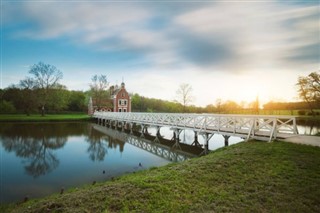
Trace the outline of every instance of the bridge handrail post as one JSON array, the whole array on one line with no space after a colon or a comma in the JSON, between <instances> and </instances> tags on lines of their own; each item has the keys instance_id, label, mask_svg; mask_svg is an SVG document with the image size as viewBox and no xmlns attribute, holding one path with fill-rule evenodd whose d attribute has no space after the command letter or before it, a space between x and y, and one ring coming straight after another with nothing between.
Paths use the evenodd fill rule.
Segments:
<instances>
[{"instance_id":1,"label":"bridge handrail post","mask_svg":"<svg viewBox=\"0 0 320 213\"><path fill-rule=\"evenodd\" d=\"M294 117L293 120L293 122L294 134L299 134L296 122L296 117Z\"/></svg>"},{"instance_id":2,"label":"bridge handrail post","mask_svg":"<svg viewBox=\"0 0 320 213\"><path fill-rule=\"evenodd\" d=\"M277 119L275 118L272 119L273 125L272 130L270 134L269 142L270 142L277 137L277 128L278 130L277 125Z\"/></svg>"}]
</instances>

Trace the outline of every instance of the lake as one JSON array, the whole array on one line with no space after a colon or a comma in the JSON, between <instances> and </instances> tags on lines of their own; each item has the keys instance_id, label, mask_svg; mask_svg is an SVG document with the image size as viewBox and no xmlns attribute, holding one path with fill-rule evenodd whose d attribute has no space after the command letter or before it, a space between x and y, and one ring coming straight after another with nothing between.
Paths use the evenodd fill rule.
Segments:
<instances>
[{"instance_id":1,"label":"lake","mask_svg":"<svg viewBox=\"0 0 320 213\"><path fill-rule=\"evenodd\" d=\"M22 201L25 197L34 198L45 196L54 193L59 193L62 188L66 190L72 187L79 187L82 185L105 181L121 175L145 169L156 166L163 166L177 159L160 157L154 154L132 145L125 133L120 133L114 130L100 131L107 127L102 127L95 124L86 122L46 123L1 123L0 127L1 175L1 189L0 193L1 203L15 202ZM224 138L220 135L214 135L210 141L208 149L213 150L224 146ZM191 144L194 138L192 131L183 131L180 136L181 141L187 144ZM299 126L299 133L305 133L319 131L319 127ZM161 130L161 135L167 139L171 139L172 135L172 131L164 126ZM230 137L229 146L239 142L243 139L235 137ZM156 129L148 128L149 133L155 135ZM203 139L199 136L199 142L203 145Z\"/></svg>"},{"instance_id":2,"label":"lake","mask_svg":"<svg viewBox=\"0 0 320 213\"><path fill-rule=\"evenodd\" d=\"M1 153L1 203L21 201L26 196L33 198L39 197L51 194L56 192L60 192L61 188L67 189L85 184L90 184L94 181L98 182L108 180L114 177L155 166L161 166L169 163L169 161L124 142L110 137L94 129L93 124L84 122L76 123L1 123L0 131Z\"/></svg>"}]
</instances>

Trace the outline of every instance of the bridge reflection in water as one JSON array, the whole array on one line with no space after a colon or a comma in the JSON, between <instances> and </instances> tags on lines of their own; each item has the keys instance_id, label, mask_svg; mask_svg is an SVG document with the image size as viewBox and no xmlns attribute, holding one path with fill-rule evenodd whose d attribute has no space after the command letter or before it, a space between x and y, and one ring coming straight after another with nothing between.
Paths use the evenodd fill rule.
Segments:
<instances>
[{"instance_id":1,"label":"bridge reflection in water","mask_svg":"<svg viewBox=\"0 0 320 213\"><path fill-rule=\"evenodd\" d=\"M95 124L93 126L94 129L107 135L117 140L125 142L147 151L170 161L177 162L184 161L184 160L199 156L204 150L203 148L186 144L180 143L179 149L174 147L175 142L171 140L166 139L162 138L158 138L149 134L146 131L141 138L141 132L136 131L130 132L126 131L122 131L108 127Z\"/></svg>"}]
</instances>

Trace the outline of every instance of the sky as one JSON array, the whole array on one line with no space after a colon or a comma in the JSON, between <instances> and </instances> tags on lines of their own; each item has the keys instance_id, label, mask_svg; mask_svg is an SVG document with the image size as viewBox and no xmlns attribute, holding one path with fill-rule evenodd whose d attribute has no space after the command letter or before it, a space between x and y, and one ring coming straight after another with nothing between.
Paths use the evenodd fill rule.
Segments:
<instances>
[{"instance_id":1,"label":"sky","mask_svg":"<svg viewBox=\"0 0 320 213\"><path fill-rule=\"evenodd\" d=\"M320 69L320 4L318 0L312 1L264 1L260 0L250 1L151 1L80 1L55 1L51 0L41 1L11 1L1 0L1 89L5 88L29 76L29 67L40 62L56 66L63 74L62 84L66 85L69 90L87 91L93 75L106 75L111 85L121 83L123 78L129 92L152 98L171 100L177 99L176 92L182 83L190 84L193 89L194 105L203 106L215 103L218 98L224 101L231 100L249 102L255 101L258 95L261 104L271 101L298 101L296 84L299 76L305 76Z\"/></svg>"}]
</instances>

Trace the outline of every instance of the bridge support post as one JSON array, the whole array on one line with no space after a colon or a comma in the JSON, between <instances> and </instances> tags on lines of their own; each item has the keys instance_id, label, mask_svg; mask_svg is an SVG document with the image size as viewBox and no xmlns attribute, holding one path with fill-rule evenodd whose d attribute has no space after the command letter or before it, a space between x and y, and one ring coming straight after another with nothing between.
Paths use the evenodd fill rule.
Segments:
<instances>
[{"instance_id":1,"label":"bridge support post","mask_svg":"<svg viewBox=\"0 0 320 213\"><path fill-rule=\"evenodd\" d=\"M133 134L133 123L129 123L130 133L131 134Z\"/></svg>"},{"instance_id":2,"label":"bridge support post","mask_svg":"<svg viewBox=\"0 0 320 213\"><path fill-rule=\"evenodd\" d=\"M200 143L198 141L198 132L196 131L194 131L194 140L192 144L190 145L198 147L202 147Z\"/></svg>"},{"instance_id":3,"label":"bridge support post","mask_svg":"<svg viewBox=\"0 0 320 213\"><path fill-rule=\"evenodd\" d=\"M114 129L117 130L118 122L116 119L114 122Z\"/></svg>"},{"instance_id":4,"label":"bridge support post","mask_svg":"<svg viewBox=\"0 0 320 213\"><path fill-rule=\"evenodd\" d=\"M172 140L175 141L174 145L172 146L173 150L174 148L178 148L181 149L180 142L179 144L180 140L180 136L179 138L181 131L182 133L182 129L174 128L174 130L173 128L174 132Z\"/></svg>"},{"instance_id":5,"label":"bridge support post","mask_svg":"<svg viewBox=\"0 0 320 213\"><path fill-rule=\"evenodd\" d=\"M126 123L124 122L122 122L121 125L121 131L124 132Z\"/></svg>"},{"instance_id":6,"label":"bridge support post","mask_svg":"<svg viewBox=\"0 0 320 213\"><path fill-rule=\"evenodd\" d=\"M205 155L209 153L209 141L212 137L214 135L212 132L211 134L206 132L204 133L202 133L202 135L204 139L205 142L204 147L204 151L199 155Z\"/></svg>"},{"instance_id":7,"label":"bridge support post","mask_svg":"<svg viewBox=\"0 0 320 213\"><path fill-rule=\"evenodd\" d=\"M160 143L160 140L162 137L160 133L160 126L156 126L156 131L157 129L156 135L156 139L155 137L154 142L156 142Z\"/></svg>"},{"instance_id":8,"label":"bridge support post","mask_svg":"<svg viewBox=\"0 0 320 213\"><path fill-rule=\"evenodd\" d=\"M144 131L145 125L142 124L141 127L141 133L140 137L143 138L144 138Z\"/></svg>"},{"instance_id":9,"label":"bridge support post","mask_svg":"<svg viewBox=\"0 0 320 213\"><path fill-rule=\"evenodd\" d=\"M149 134L148 129L148 125L144 125L144 134L148 135Z\"/></svg>"},{"instance_id":10,"label":"bridge support post","mask_svg":"<svg viewBox=\"0 0 320 213\"><path fill-rule=\"evenodd\" d=\"M226 135L223 135L224 139L225 146L229 146L229 140L230 136Z\"/></svg>"}]
</instances>

